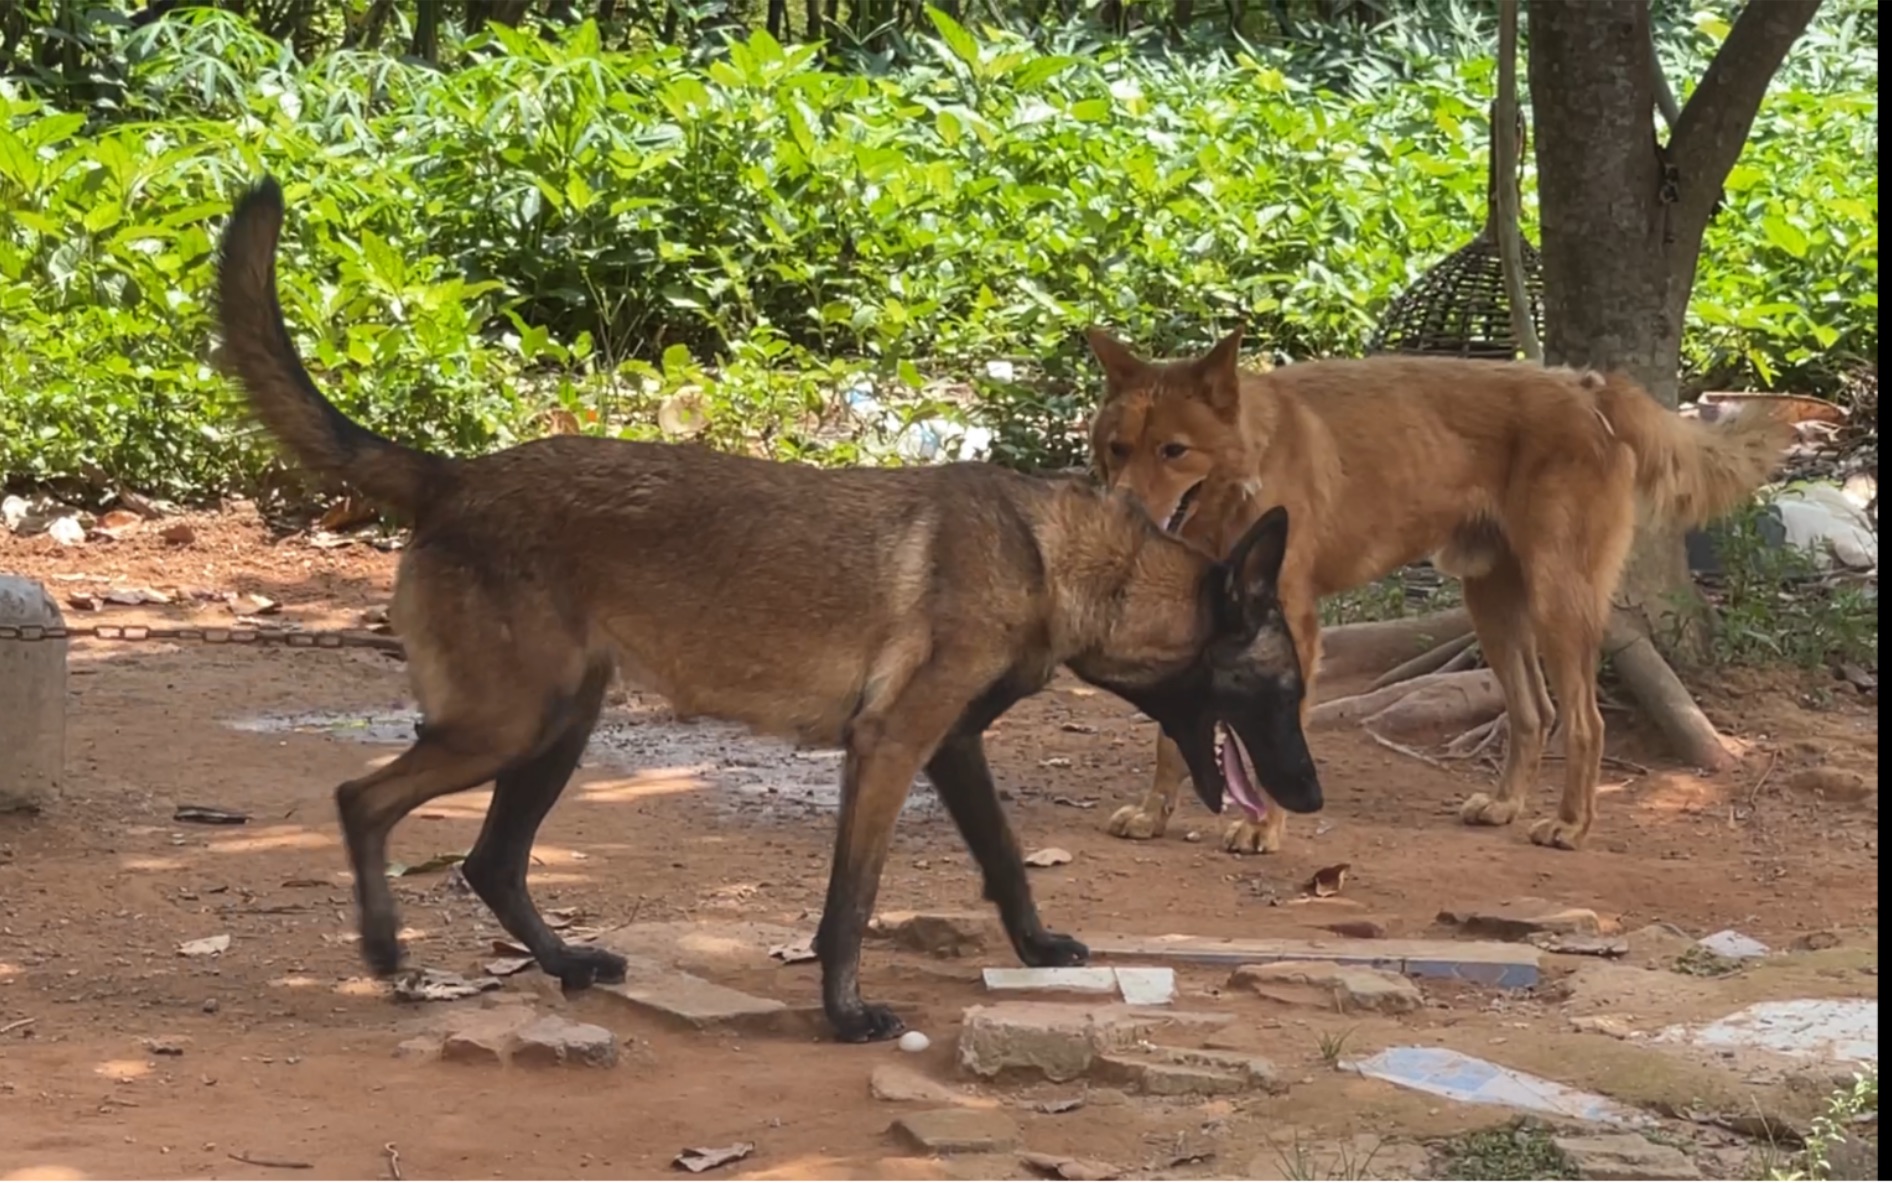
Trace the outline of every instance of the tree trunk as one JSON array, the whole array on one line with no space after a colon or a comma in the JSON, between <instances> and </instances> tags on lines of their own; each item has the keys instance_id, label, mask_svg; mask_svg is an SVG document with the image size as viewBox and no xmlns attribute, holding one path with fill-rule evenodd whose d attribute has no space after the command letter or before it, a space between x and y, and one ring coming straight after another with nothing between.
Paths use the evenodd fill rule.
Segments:
<instances>
[{"instance_id":1,"label":"tree trunk","mask_svg":"<svg viewBox=\"0 0 1892 1183\"><path fill-rule=\"evenodd\" d=\"M1820 0L1750 0L1687 105L1666 148L1655 135L1656 76L1647 0L1529 0L1529 81L1536 122L1547 362L1626 371L1669 408L1677 405L1681 338L1704 230L1774 72L1817 9ZM1659 639L1676 638L1684 652L1699 649L1701 616L1682 547L1683 531L1670 523L1651 523L1638 538L1617 597Z\"/></svg>"}]
</instances>

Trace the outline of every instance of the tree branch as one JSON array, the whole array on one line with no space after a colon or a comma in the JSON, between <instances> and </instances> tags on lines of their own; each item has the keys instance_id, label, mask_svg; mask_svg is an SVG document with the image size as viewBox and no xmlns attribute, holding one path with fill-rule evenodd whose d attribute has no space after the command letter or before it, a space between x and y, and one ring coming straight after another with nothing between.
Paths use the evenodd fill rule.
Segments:
<instances>
[{"instance_id":1,"label":"tree branch","mask_svg":"<svg viewBox=\"0 0 1892 1183\"><path fill-rule=\"evenodd\" d=\"M1681 190L1679 216L1683 224L1706 224L1722 185L1739 156L1768 87L1790 48L1810 23L1822 0L1748 0L1726 39L1683 108L1670 140L1670 160L1678 171Z\"/></svg>"}]
</instances>

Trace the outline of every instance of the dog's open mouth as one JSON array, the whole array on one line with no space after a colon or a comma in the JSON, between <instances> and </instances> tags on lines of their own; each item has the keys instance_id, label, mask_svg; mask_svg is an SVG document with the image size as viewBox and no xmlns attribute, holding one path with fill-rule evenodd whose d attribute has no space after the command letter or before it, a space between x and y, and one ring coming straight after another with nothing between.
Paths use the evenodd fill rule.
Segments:
<instances>
[{"instance_id":1,"label":"dog's open mouth","mask_svg":"<svg viewBox=\"0 0 1892 1183\"><path fill-rule=\"evenodd\" d=\"M1228 728L1218 723L1215 729L1215 751L1228 791L1239 807L1253 819L1259 820L1266 811L1265 800L1260 793L1252 759L1238 737Z\"/></svg>"},{"instance_id":2,"label":"dog's open mouth","mask_svg":"<svg viewBox=\"0 0 1892 1183\"><path fill-rule=\"evenodd\" d=\"M1164 526L1165 531L1173 534L1178 532L1193 510L1197 498L1203 486L1203 482L1199 482L1185 491Z\"/></svg>"}]
</instances>

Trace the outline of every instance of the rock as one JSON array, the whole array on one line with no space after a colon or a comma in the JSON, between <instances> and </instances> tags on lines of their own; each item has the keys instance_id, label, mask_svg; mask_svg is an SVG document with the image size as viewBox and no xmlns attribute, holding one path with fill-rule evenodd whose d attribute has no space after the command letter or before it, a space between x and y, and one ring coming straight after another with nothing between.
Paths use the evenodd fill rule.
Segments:
<instances>
[{"instance_id":1,"label":"rock","mask_svg":"<svg viewBox=\"0 0 1892 1183\"><path fill-rule=\"evenodd\" d=\"M1825 1177L1834 1180L1874 1180L1882 1178L1880 1173L1877 1138L1862 1131L1846 1131L1842 1137L1827 1141L1824 1150L1828 1167Z\"/></svg>"},{"instance_id":2,"label":"rock","mask_svg":"<svg viewBox=\"0 0 1892 1183\"><path fill-rule=\"evenodd\" d=\"M960 1066L970 1072L988 1078L1013 1070L1037 1073L1057 1082L1072 1080L1088 1072L1097 1055L1133 1049L1157 1031L1212 1031L1226 1025L1233 1017L1225 1014L1153 1010L1121 1005L1093 1005L1032 1002L1011 1002L967 1008L963 1017L958 1049Z\"/></svg>"},{"instance_id":3,"label":"rock","mask_svg":"<svg viewBox=\"0 0 1892 1183\"><path fill-rule=\"evenodd\" d=\"M750 995L679 970L662 967L652 962L631 959L624 982L599 984L593 988L598 994L621 998L637 1007L693 1029L728 1028L747 1030L773 1030L793 1014L782 1001Z\"/></svg>"},{"instance_id":4,"label":"rock","mask_svg":"<svg viewBox=\"0 0 1892 1183\"><path fill-rule=\"evenodd\" d=\"M1818 930L1802 934L1793 941L1792 948L1797 951L1821 951L1838 947L1842 942L1841 934L1832 930Z\"/></svg>"},{"instance_id":5,"label":"rock","mask_svg":"<svg viewBox=\"0 0 1892 1183\"><path fill-rule=\"evenodd\" d=\"M393 1054L396 1059L427 1060L439 1058L442 1051L442 1040L436 1037L424 1036L416 1036L401 1042L394 1050Z\"/></svg>"},{"instance_id":6,"label":"rock","mask_svg":"<svg viewBox=\"0 0 1892 1183\"><path fill-rule=\"evenodd\" d=\"M1788 778L1787 786L1794 791L1842 803L1860 803L1877 794L1877 784L1858 773L1829 767L1816 767L1797 771Z\"/></svg>"},{"instance_id":7,"label":"rock","mask_svg":"<svg viewBox=\"0 0 1892 1183\"><path fill-rule=\"evenodd\" d=\"M1696 942L1696 946L1715 956L1731 960L1750 960L1766 956L1770 950L1765 944L1731 929L1725 929L1709 935Z\"/></svg>"},{"instance_id":8,"label":"rock","mask_svg":"<svg viewBox=\"0 0 1892 1183\"><path fill-rule=\"evenodd\" d=\"M941 958L961 957L1010 947L997 918L987 913L958 912L950 913L890 912L876 917L869 925L868 935L890 941L899 947Z\"/></svg>"},{"instance_id":9,"label":"rock","mask_svg":"<svg viewBox=\"0 0 1892 1183\"><path fill-rule=\"evenodd\" d=\"M1387 926L1379 921L1361 919L1334 922L1324 925L1325 930L1340 936L1355 939L1384 939L1388 934Z\"/></svg>"},{"instance_id":10,"label":"rock","mask_svg":"<svg viewBox=\"0 0 1892 1183\"><path fill-rule=\"evenodd\" d=\"M1694 945L1694 940L1685 931L1674 925L1659 922L1645 926L1625 935L1629 956L1637 962L1646 966L1665 966Z\"/></svg>"},{"instance_id":11,"label":"rock","mask_svg":"<svg viewBox=\"0 0 1892 1183\"><path fill-rule=\"evenodd\" d=\"M945 1155L1007 1152L1017 1147L1019 1133L1015 1121L1002 1111L950 1108L926 1111L903 1116L893 1124L893 1131L915 1149L925 1153Z\"/></svg>"},{"instance_id":12,"label":"rock","mask_svg":"<svg viewBox=\"0 0 1892 1183\"><path fill-rule=\"evenodd\" d=\"M76 546L84 543L86 536L85 528L75 516L68 515L56 518L47 525L46 532L54 541L62 546Z\"/></svg>"},{"instance_id":13,"label":"rock","mask_svg":"<svg viewBox=\"0 0 1892 1183\"><path fill-rule=\"evenodd\" d=\"M1587 1015L1573 1017L1570 1021L1571 1029L1579 1033L1590 1033L1606 1035L1618 1039L1628 1039L1634 1031L1627 1018L1617 1015Z\"/></svg>"},{"instance_id":14,"label":"rock","mask_svg":"<svg viewBox=\"0 0 1892 1183\"><path fill-rule=\"evenodd\" d=\"M1390 1014L1411 1012L1423 1006L1423 997L1417 987L1403 976L1379 970L1319 961L1287 961L1239 967L1228 980L1231 987L1252 990L1257 995L1287 1004L1327 1006L1342 1012L1369 1011Z\"/></svg>"},{"instance_id":15,"label":"rock","mask_svg":"<svg viewBox=\"0 0 1892 1183\"><path fill-rule=\"evenodd\" d=\"M896 1103L920 1103L934 1105L968 1105L973 1099L929 1078L907 1065L898 1063L887 1063L876 1066L869 1080L869 1093L877 1100Z\"/></svg>"},{"instance_id":16,"label":"rock","mask_svg":"<svg viewBox=\"0 0 1892 1183\"><path fill-rule=\"evenodd\" d=\"M1019 1160L1027 1167L1049 1177L1067 1180L1091 1180L1098 1181L1119 1179L1123 1173L1122 1169L1105 1162L1028 1151L1020 1153Z\"/></svg>"},{"instance_id":17,"label":"rock","mask_svg":"<svg viewBox=\"0 0 1892 1183\"><path fill-rule=\"evenodd\" d=\"M154 1055L171 1056L182 1056L191 1041L187 1036L166 1036L148 1037L143 1042L147 1051Z\"/></svg>"},{"instance_id":18,"label":"rock","mask_svg":"<svg viewBox=\"0 0 1892 1183\"><path fill-rule=\"evenodd\" d=\"M1537 933L1549 933L1595 935L1601 931L1601 925L1595 911L1572 907L1533 897L1520 897L1491 905L1443 910L1438 915L1439 922L1457 927L1468 935L1511 941L1522 941Z\"/></svg>"},{"instance_id":19,"label":"rock","mask_svg":"<svg viewBox=\"0 0 1892 1183\"><path fill-rule=\"evenodd\" d=\"M1258 1089L1273 1093L1286 1092L1286 1085L1270 1061L1237 1053L1147 1045L1133 1053L1099 1055L1094 1070L1099 1079L1125 1084L1144 1094L1154 1096L1227 1095Z\"/></svg>"},{"instance_id":20,"label":"rock","mask_svg":"<svg viewBox=\"0 0 1892 1183\"><path fill-rule=\"evenodd\" d=\"M1570 1163L1580 1180L1696 1180L1702 1177L1687 1155L1674 1147L1656 1143L1636 1134L1602 1134L1586 1136L1555 1137L1554 1144Z\"/></svg>"},{"instance_id":21,"label":"rock","mask_svg":"<svg viewBox=\"0 0 1892 1183\"><path fill-rule=\"evenodd\" d=\"M505 1064L512 1047L514 1036L514 1027L489 1024L479 1024L449 1033L441 1043L439 1057L443 1062L477 1064Z\"/></svg>"},{"instance_id":22,"label":"rock","mask_svg":"<svg viewBox=\"0 0 1892 1183\"><path fill-rule=\"evenodd\" d=\"M512 1059L514 1063L547 1066L572 1064L590 1067L609 1068L617 1063L619 1053L618 1040L614 1033L601 1026L577 1022L557 1016L542 1016L516 1031Z\"/></svg>"}]
</instances>

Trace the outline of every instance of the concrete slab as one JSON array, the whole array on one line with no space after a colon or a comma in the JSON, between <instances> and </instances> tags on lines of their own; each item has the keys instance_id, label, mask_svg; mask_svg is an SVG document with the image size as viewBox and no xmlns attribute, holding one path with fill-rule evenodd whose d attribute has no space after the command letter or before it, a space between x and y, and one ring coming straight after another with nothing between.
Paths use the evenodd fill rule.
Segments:
<instances>
[{"instance_id":1,"label":"concrete slab","mask_svg":"<svg viewBox=\"0 0 1892 1183\"><path fill-rule=\"evenodd\" d=\"M1540 951L1530 945L1489 941L1312 939L1308 940L1209 938L1173 934L1153 937L1106 934L1083 937L1095 957L1116 957L1233 966L1285 961L1322 961L1380 969L1413 977L1463 980L1505 989L1531 989L1540 977Z\"/></svg>"}]
</instances>

